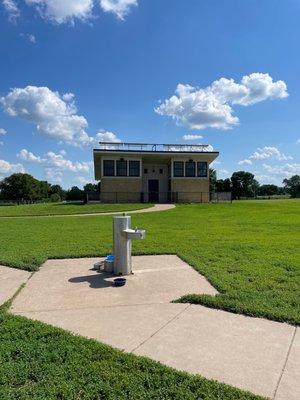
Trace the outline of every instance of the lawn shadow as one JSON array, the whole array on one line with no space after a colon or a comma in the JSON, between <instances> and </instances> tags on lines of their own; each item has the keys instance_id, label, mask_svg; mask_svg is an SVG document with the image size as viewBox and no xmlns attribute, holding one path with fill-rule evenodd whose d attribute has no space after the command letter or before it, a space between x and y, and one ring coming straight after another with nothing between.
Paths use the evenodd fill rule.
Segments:
<instances>
[{"instance_id":1,"label":"lawn shadow","mask_svg":"<svg viewBox=\"0 0 300 400\"><path fill-rule=\"evenodd\" d=\"M81 276L70 278L68 281L72 283L80 283L87 282L89 283L89 287L96 289L110 287L114 286L114 282L107 280L108 278L112 277L112 275L104 273L98 273L100 274L90 275Z\"/></svg>"}]
</instances>

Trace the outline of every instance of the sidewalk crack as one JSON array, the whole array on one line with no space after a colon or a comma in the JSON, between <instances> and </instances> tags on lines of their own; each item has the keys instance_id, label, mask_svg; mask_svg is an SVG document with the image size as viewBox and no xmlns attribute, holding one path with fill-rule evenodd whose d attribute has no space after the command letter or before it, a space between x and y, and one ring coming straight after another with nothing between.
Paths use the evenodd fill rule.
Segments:
<instances>
[{"instance_id":1,"label":"sidewalk crack","mask_svg":"<svg viewBox=\"0 0 300 400\"><path fill-rule=\"evenodd\" d=\"M287 353L284 364L279 377L278 382L275 388L274 394L272 398L272 400L275 400L277 395L278 390L280 386L286 367L290 354L294 341L296 335L297 327L295 327L291 340Z\"/></svg>"},{"instance_id":2,"label":"sidewalk crack","mask_svg":"<svg viewBox=\"0 0 300 400\"><path fill-rule=\"evenodd\" d=\"M139 348L142 346L153 337L162 330L168 325L172 322L183 313L192 305L190 304L188 304L185 308L178 313L172 318L163 325L146 339L133 349L129 352L133 353Z\"/></svg>"}]
</instances>

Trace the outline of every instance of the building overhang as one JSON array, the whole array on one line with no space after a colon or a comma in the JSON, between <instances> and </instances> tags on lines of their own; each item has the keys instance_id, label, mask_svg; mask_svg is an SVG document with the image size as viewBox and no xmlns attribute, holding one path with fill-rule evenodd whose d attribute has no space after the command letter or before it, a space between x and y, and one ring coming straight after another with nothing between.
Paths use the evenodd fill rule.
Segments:
<instances>
[{"instance_id":1,"label":"building overhang","mask_svg":"<svg viewBox=\"0 0 300 400\"><path fill-rule=\"evenodd\" d=\"M191 152L183 151L167 152L161 151L163 152L154 151L156 152L148 151L138 151L128 150L124 151L107 149L108 150L93 149L94 158L95 178L97 180L101 179L102 169L102 158L108 159L110 158L115 159L117 158L138 159L142 161L142 164L152 164L167 165L173 160L184 160L205 161L209 163L213 162L218 156L220 152Z\"/></svg>"}]
</instances>

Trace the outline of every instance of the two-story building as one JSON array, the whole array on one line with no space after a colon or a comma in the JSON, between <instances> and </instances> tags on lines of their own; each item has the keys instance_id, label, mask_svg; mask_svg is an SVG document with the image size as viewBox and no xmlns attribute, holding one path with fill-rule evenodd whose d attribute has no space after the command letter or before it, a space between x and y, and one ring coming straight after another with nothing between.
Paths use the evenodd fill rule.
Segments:
<instances>
[{"instance_id":1,"label":"two-story building","mask_svg":"<svg viewBox=\"0 0 300 400\"><path fill-rule=\"evenodd\" d=\"M150 144L130 143L100 143L99 149L93 149L94 159L95 179L101 181L101 202L133 202L209 202L210 195L209 186L209 164L218 157L219 153L215 151L211 151L211 147L207 145Z\"/></svg>"}]
</instances>

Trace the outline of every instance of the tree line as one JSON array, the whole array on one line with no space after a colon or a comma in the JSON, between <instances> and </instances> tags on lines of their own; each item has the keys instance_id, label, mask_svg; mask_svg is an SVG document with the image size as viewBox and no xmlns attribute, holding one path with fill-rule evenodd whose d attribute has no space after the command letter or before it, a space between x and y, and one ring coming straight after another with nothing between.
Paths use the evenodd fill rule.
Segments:
<instances>
[{"instance_id":1,"label":"tree line","mask_svg":"<svg viewBox=\"0 0 300 400\"><path fill-rule=\"evenodd\" d=\"M51 202L72 201L85 201L88 193L99 192L99 184L95 185L91 183L86 184L82 190L76 186L71 187L69 190L65 190L58 184L53 185L46 181L41 181L28 174L16 173L4 179L0 182L0 201L13 201L19 203Z\"/></svg>"},{"instance_id":2,"label":"tree line","mask_svg":"<svg viewBox=\"0 0 300 400\"><path fill-rule=\"evenodd\" d=\"M260 185L252 173L244 171L237 171L232 174L231 178L223 179L217 179L217 175L215 169L210 169L210 190L214 192L232 192L232 199L238 199L246 197L253 198L261 196L289 195L294 198L300 197L300 175L295 175L288 179L284 179L282 187L272 184L266 184Z\"/></svg>"},{"instance_id":3,"label":"tree line","mask_svg":"<svg viewBox=\"0 0 300 400\"><path fill-rule=\"evenodd\" d=\"M19 203L51 202L70 201L86 201L88 197L100 192L100 183L96 184L89 183L84 186L83 190L75 186L65 191L59 184L53 185L46 181L41 181L28 174L16 173L0 181L0 201L13 201ZM271 184L260 185L252 173L244 171L238 171L233 173L231 178L223 179L217 179L217 175L215 169L210 169L210 190L213 192L232 192L232 199L239 199L245 197L269 196L289 194L292 197L300 197L300 175L295 175L288 179L284 179L282 187Z\"/></svg>"}]
</instances>

